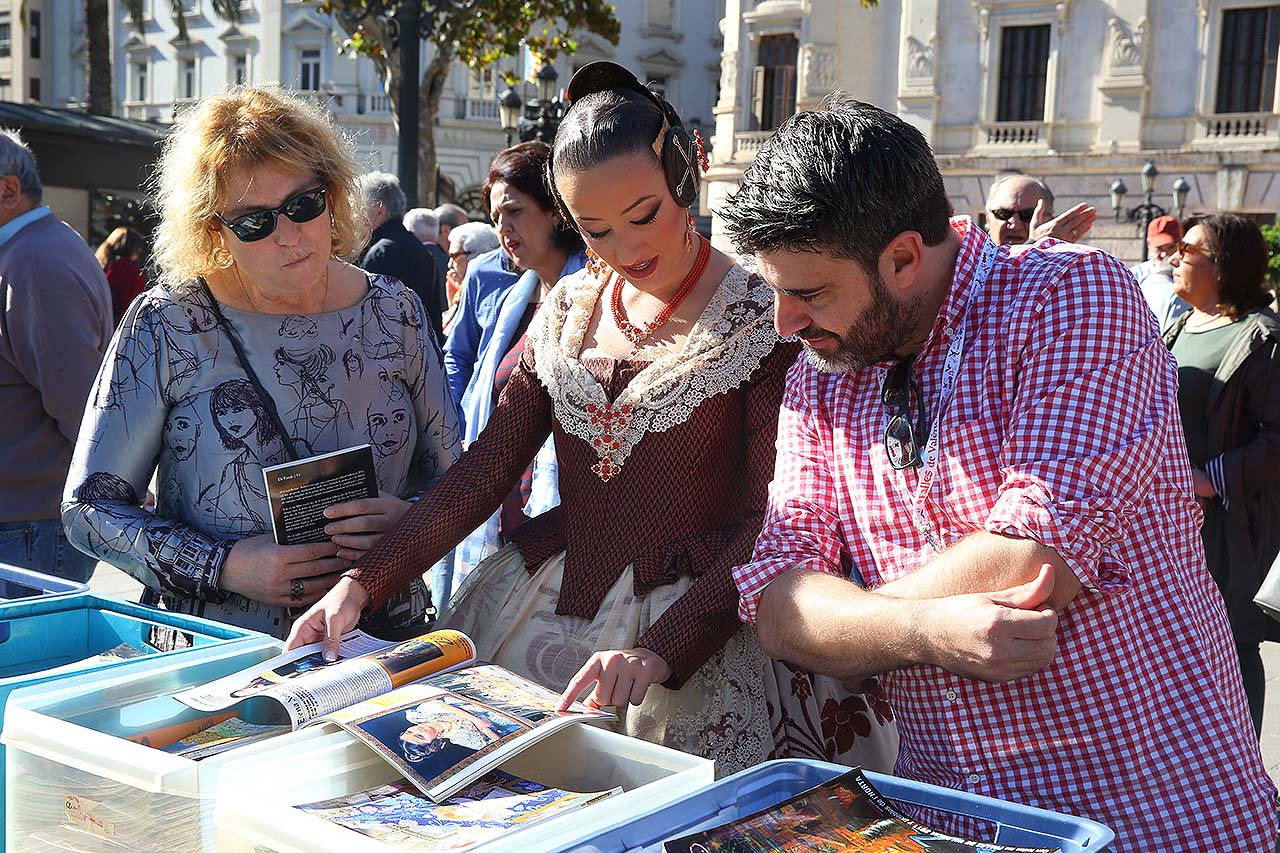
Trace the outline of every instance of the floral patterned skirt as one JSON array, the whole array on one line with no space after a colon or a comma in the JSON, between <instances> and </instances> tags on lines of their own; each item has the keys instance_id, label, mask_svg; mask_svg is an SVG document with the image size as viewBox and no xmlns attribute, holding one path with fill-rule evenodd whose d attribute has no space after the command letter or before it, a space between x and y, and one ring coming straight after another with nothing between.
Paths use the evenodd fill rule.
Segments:
<instances>
[{"instance_id":1,"label":"floral patterned skirt","mask_svg":"<svg viewBox=\"0 0 1280 853\"><path fill-rule=\"evenodd\" d=\"M618 709L618 732L716 760L716 776L724 776L773 758L811 758L887 772L892 771L899 741L888 702L879 694L850 694L838 681L765 658L757 643L754 630L744 626L678 690L652 686L641 704ZM693 582L689 577L637 597L629 566L615 583L592 620L554 613L564 570L564 552L551 556L531 575L518 549L510 544L487 559L467 577L436 625L462 631L473 639L478 655L559 692L595 651L634 648L639 637Z\"/></svg>"}]
</instances>

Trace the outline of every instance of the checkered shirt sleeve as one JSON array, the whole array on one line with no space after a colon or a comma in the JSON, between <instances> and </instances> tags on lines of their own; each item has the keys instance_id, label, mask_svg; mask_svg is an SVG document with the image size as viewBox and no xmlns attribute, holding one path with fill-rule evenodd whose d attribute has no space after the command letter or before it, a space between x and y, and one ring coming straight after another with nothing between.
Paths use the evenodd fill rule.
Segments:
<instances>
[{"instance_id":1,"label":"checkered shirt sleeve","mask_svg":"<svg viewBox=\"0 0 1280 853\"><path fill-rule=\"evenodd\" d=\"M774 479L769 488L769 498L764 524L755 546L752 561L733 570L740 596L739 619L754 625L760 595L769 582L795 567L840 574L844 548L841 534L837 486L830 469L830 441L823 441L830 429L811 413L808 401L817 390L805 379L814 375L801 358L789 369L778 425Z\"/></svg>"},{"instance_id":2,"label":"checkered shirt sleeve","mask_svg":"<svg viewBox=\"0 0 1280 853\"><path fill-rule=\"evenodd\" d=\"M1170 418L1176 418L1176 367L1141 299L1117 300L1113 295L1128 286L1129 273L1117 259L1103 252L1082 253L1034 299L1015 305L1008 328L1013 332L1004 355L1019 363L1017 391L998 453L1000 476L997 499L984 525L987 531L1036 541L1055 550L1088 590L1123 591L1132 583L1126 566L1103 556L1137 519L1171 429ZM1163 373L1170 381L1151 381ZM1047 279L1027 270L1033 280Z\"/></svg>"}]
</instances>

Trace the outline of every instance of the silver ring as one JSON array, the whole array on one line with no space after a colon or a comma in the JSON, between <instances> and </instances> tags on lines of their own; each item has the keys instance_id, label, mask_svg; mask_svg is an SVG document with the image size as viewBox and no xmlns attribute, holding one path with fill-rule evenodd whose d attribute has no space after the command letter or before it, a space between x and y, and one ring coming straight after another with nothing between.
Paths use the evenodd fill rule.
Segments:
<instances>
[{"instance_id":1,"label":"silver ring","mask_svg":"<svg viewBox=\"0 0 1280 853\"><path fill-rule=\"evenodd\" d=\"M303 598L305 591L304 581L300 578L294 578L290 584L290 599L294 601L299 601Z\"/></svg>"}]
</instances>

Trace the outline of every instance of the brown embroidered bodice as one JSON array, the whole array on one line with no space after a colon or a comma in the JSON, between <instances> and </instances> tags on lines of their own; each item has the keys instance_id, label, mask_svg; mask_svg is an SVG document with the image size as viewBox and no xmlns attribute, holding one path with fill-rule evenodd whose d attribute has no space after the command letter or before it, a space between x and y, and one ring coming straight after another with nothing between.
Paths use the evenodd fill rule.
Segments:
<instances>
[{"instance_id":1,"label":"brown embroidered bodice","mask_svg":"<svg viewBox=\"0 0 1280 853\"><path fill-rule=\"evenodd\" d=\"M729 571L749 557L763 517L773 468L777 418L787 371L799 347L778 341L772 329L770 290L736 266L727 276L681 352L646 362L565 356L582 350L580 333L599 293L598 283L582 274L561 282L530 330L530 344L502 394L488 426L444 477L350 574L370 592L373 607L412 574L423 572L494 511L552 430L555 434L561 505L517 528L512 538L532 568L563 548L566 564L556 613L590 619L624 569L631 564L637 595L689 575L697 580L642 637L639 644L665 657L674 674L669 686L682 684L737 629L736 594Z\"/></svg>"}]
</instances>

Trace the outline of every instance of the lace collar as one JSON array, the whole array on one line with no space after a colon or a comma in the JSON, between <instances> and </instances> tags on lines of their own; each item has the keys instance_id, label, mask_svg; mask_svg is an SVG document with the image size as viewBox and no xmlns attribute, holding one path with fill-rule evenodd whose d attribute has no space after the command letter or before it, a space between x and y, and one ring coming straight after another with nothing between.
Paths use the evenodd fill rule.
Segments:
<instances>
[{"instance_id":1,"label":"lace collar","mask_svg":"<svg viewBox=\"0 0 1280 853\"><path fill-rule=\"evenodd\" d=\"M726 274L701 316L693 325L681 349L663 351L610 402L604 389L580 360L584 337L606 282L584 271L562 279L547 297L547 303L531 324L528 338L536 360L538 376L553 401L558 422L565 431L592 444L599 458L592 469L605 483L618 473L633 449L648 432L662 432L683 423L703 401L736 388L749 378L779 341L772 322L773 290L762 280L735 264Z\"/></svg>"}]
</instances>

